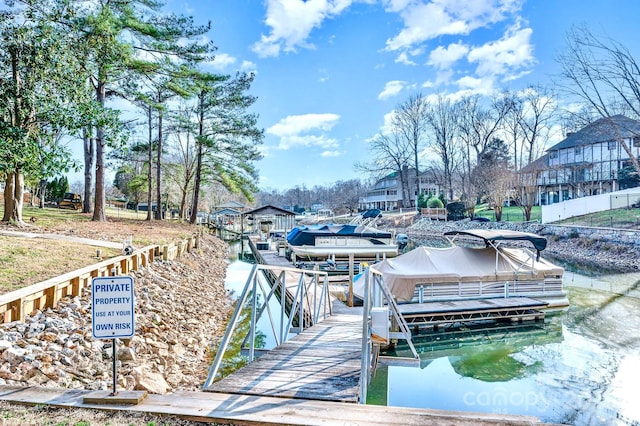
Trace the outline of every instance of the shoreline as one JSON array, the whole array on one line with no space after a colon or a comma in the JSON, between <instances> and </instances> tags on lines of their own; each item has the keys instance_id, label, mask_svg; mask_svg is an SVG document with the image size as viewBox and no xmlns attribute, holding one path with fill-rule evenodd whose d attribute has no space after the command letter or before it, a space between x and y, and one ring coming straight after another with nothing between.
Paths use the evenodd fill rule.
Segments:
<instances>
[{"instance_id":1,"label":"shoreline","mask_svg":"<svg viewBox=\"0 0 640 426\"><path fill-rule=\"evenodd\" d=\"M542 253L542 257L550 257L559 261L576 265L580 269L584 269L601 273L628 273L640 271L640 247L628 244L604 242L586 238L573 238L561 237L544 230L543 226L538 224L501 223L503 227L513 230L537 234L547 238L547 248ZM494 223L464 222L432 222L426 228L415 229L410 226L405 228L392 227L398 233L406 233L412 241L420 241L439 239L445 241L443 236L444 232L457 229L470 229L474 228L499 229Z\"/></svg>"}]
</instances>

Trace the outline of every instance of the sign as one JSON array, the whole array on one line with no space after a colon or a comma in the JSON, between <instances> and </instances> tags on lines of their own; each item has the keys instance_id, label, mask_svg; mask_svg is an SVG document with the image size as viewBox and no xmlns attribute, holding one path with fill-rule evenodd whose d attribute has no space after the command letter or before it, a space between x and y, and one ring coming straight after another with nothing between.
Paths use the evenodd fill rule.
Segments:
<instances>
[{"instance_id":1,"label":"sign","mask_svg":"<svg viewBox=\"0 0 640 426\"><path fill-rule=\"evenodd\" d=\"M92 333L94 338L101 339L110 339L132 337L134 333L134 299L133 278L129 276L115 276L111 277L97 277L92 279Z\"/></svg>"}]
</instances>

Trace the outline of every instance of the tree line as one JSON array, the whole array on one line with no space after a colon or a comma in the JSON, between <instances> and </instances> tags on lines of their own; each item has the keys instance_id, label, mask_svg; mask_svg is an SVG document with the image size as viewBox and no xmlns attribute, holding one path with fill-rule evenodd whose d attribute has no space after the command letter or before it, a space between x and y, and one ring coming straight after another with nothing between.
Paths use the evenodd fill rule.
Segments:
<instances>
[{"instance_id":1,"label":"tree line","mask_svg":"<svg viewBox=\"0 0 640 426\"><path fill-rule=\"evenodd\" d=\"M549 141L578 130L598 119L603 119L609 128L604 138L614 138L629 156L633 168L617 173L623 177L630 173L637 176L640 168L628 142L628 133L635 134L635 128L623 128L612 118L620 114L636 120L640 119L640 69L632 53L617 41L593 34L587 27L574 27L567 36L567 48L557 59L561 69L560 75L550 85L531 85L522 90L499 92L490 97L470 93L414 95L397 105L387 126L370 140L371 161L355 164L356 169L379 178L395 172L400 176L402 207L409 207L411 198L410 178L416 179L418 196L426 192L421 186L420 175L444 189L445 199L462 201L469 216L473 218L475 205L482 200L494 206L496 219L500 220L504 203L513 201L523 209L526 220L530 220L532 208L536 200L538 176L549 166L535 163L545 152Z\"/></svg>"},{"instance_id":2,"label":"tree line","mask_svg":"<svg viewBox=\"0 0 640 426\"><path fill-rule=\"evenodd\" d=\"M5 0L6 9L0 12L0 176L5 182L3 220L21 224L24 185L38 186L43 200L47 181L75 168L67 140L82 141L84 156L84 213L91 213L94 221L105 221L106 191L105 172L109 162L118 167L115 185L129 199L139 201L145 196L149 207L147 219L152 220L152 203L162 206L170 192L178 194L180 216L195 222L203 187L213 185L251 199L257 191L258 174L254 163L261 158L257 147L262 143L263 131L257 127L257 116L248 111L256 99L249 93L254 74L222 75L206 71L208 62L213 60L216 47L204 37L211 24L197 25L192 17L163 12L163 2L152 0ZM127 115L117 105L129 105L143 121ZM162 219L162 208L157 208L156 219Z\"/></svg>"}]
</instances>

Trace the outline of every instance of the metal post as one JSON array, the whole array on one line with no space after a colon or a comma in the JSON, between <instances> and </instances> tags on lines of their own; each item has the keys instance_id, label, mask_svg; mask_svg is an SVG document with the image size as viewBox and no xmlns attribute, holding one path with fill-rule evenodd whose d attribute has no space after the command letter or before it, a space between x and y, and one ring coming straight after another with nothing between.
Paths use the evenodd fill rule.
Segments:
<instances>
[{"instance_id":1,"label":"metal post","mask_svg":"<svg viewBox=\"0 0 640 426\"><path fill-rule=\"evenodd\" d=\"M116 366L116 338L112 339L112 356L113 360L112 367L112 377L113 375L112 381L113 379L112 386L113 384L111 396L115 396L117 395L116 382L117 373Z\"/></svg>"},{"instance_id":2,"label":"metal post","mask_svg":"<svg viewBox=\"0 0 640 426\"><path fill-rule=\"evenodd\" d=\"M360 390L358 404L366 404L367 390L369 380L371 340L370 333L370 318L371 300L370 296L371 290L370 285L370 274L367 267L365 275L363 302L363 320L362 343L361 354L362 352L361 365Z\"/></svg>"}]
</instances>

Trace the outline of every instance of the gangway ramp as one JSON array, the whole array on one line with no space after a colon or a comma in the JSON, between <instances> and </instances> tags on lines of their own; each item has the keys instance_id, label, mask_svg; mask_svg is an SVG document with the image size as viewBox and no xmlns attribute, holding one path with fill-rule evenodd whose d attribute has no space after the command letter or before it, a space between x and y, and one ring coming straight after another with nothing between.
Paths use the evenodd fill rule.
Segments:
<instances>
[{"instance_id":1,"label":"gangway ramp","mask_svg":"<svg viewBox=\"0 0 640 426\"><path fill-rule=\"evenodd\" d=\"M358 403L362 349L362 317L358 315L332 315L288 341L264 354L249 364L205 388L206 391L237 394Z\"/></svg>"}]
</instances>

